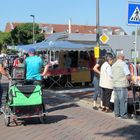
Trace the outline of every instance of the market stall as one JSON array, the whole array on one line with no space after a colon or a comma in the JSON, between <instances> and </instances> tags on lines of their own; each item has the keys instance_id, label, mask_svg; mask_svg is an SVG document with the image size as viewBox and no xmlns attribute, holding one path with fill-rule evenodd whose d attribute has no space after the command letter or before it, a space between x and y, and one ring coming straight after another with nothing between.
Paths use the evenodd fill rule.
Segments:
<instances>
[{"instance_id":1,"label":"market stall","mask_svg":"<svg viewBox=\"0 0 140 140\"><path fill-rule=\"evenodd\" d=\"M45 80L46 78L46 81L49 81L49 79L54 79L50 81L54 82L48 87L58 86L62 88L63 87L72 87L77 85L84 86L90 84L92 81L93 66L95 65L94 51L93 51L96 44L97 43L92 44L75 42L65 41L54 41L56 42L47 43L50 44L47 49L48 51L48 56L49 60L47 61L52 61L56 60L59 62L58 63L57 67L53 68L55 67L50 68L44 77ZM103 47L101 47L101 54L104 56L107 50L107 49Z\"/></svg>"},{"instance_id":2,"label":"market stall","mask_svg":"<svg viewBox=\"0 0 140 140\"><path fill-rule=\"evenodd\" d=\"M52 68L47 72L45 77L43 78L47 78L46 81L53 78L53 82L49 87L53 85L54 86L56 85L62 88L63 87L73 87L73 84L80 83L91 82L91 74L89 66L89 59L90 55L89 52L94 49L94 45L85 44L81 43L72 42L68 41L54 41L56 42L51 42L49 48L47 48L49 56L48 54L48 56L51 61L58 60L58 64L57 68ZM85 54L86 57L85 58L83 57ZM83 56L82 55L83 53ZM81 78L82 77L84 78Z\"/></svg>"},{"instance_id":3,"label":"market stall","mask_svg":"<svg viewBox=\"0 0 140 140\"><path fill-rule=\"evenodd\" d=\"M91 83L92 81L92 69L95 63L94 52L94 48L96 45L96 41L71 41L67 39L68 35L69 34L54 34L51 36L46 40L36 44L20 46L17 47L18 50L23 50L27 52L29 48L33 47L34 48L38 51L46 51L45 56L43 56L43 57L45 64L54 61L58 60L58 64L49 68L44 77L46 84L50 88L51 88L55 86L64 87L69 86L67 87L72 87L77 83L81 83L79 84L85 85L85 83ZM106 52L111 50L111 48L107 46L100 46L100 55L105 55Z\"/></svg>"}]
</instances>

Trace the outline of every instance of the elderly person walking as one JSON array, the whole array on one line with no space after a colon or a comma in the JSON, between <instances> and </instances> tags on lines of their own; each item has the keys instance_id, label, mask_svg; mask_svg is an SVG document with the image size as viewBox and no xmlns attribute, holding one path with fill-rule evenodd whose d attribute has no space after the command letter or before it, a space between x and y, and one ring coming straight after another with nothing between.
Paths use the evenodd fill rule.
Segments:
<instances>
[{"instance_id":1,"label":"elderly person walking","mask_svg":"<svg viewBox=\"0 0 140 140\"><path fill-rule=\"evenodd\" d=\"M122 54L118 54L117 56L117 60L112 66L113 85L115 98L114 101L114 112L116 117L120 117L124 119L128 118L127 117L127 100L128 92L127 88L129 85L129 81L127 81L131 79L130 72L127 65L124 60L124 55Z\"/></svg>"},{"instance_id":2,"label":"elderly person walking","mask_svg":"<svg viewBox=\"0 0 140 140\"><path fill-rule=\"evenodd\" d=\"M112 77L111 66L113 62L113 57L112 55L108 55L107 57L106 55L106 60L101 67L100 76L100 82L99 84L103 91L103 96L102 101L103 99L103 104L104 108L101 110L103 111L107 112L105 113L112 112L110 102L110 100L113 89Z\"/></svg>"}]
</instances>

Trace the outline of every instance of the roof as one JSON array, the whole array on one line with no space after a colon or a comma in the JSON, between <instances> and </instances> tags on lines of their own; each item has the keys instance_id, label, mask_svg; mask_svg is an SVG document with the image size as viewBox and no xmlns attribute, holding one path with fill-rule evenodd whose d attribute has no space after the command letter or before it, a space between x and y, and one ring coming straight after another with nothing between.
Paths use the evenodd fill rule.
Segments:
<instances>
[{"instance_id":1,"label":"roof","mask_svg":"<svg viewBox=\"0 0 140 140\"><path fill-rule=\"evenodd\" d=\"M69 34L65 33L53 33L55 34L51 35L48 39L43 41L39 43L27 45L20 46L16 46L17 51L18 50L21 50L27 52L28 52L29 48L34 48L39 51L39 50L43 50L58 51L88 51L93 50L96 45L96 40L92 38L90 39L92 40L81 40L80 42L80 38L78 41L74 40L69 40ZM101 48L106 48L109 52L111 49L111 48L107 46L109 45L105 45L103 46L102 44ZM83 35L86 39L86 35L84 34L79 35L82 36ZM75 36L77 35L75 34L74 34ZM77 34L78 37L79 34ZM72 34L71 35L72 37ZM88 37L88 34L87 35Z\"/></svg>"},{"instance_id":2,"label":"roof","mask_svg":"<svg viewBox=\"0 0 140 140\"><path fill-rule=\"evenodd\" d=\"M71 32L74 33L82 33L91 34L95 34L96 32L96 26L88 25L78 25L72 24L71 27ZM45 27L53 27L53 33L64 32L64 31L68 31L69 27L69 25L67 24L54 24L42 23L38 23L39 27L43 29ZM11 22L13 23L8 22L6 25L5 30L5 32L9 32L17 26L18 25L23 24L25 23L15 22ZM108 29L112 31L112 34L114 34L116 30L120 30L124 31L121 27L113 26L101 26L97 28L104 29Z\"/></svg>"}]
</instances>

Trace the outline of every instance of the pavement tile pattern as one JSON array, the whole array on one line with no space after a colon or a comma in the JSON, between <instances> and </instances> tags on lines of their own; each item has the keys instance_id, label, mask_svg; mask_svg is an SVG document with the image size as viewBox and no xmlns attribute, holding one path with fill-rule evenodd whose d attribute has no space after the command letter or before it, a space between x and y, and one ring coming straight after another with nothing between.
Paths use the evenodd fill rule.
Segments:
<instances>
[{"instance_id":1,"label":"pavement tile pattern","mask_svg":"<svg viewBox=\"0 0 140 140\"><path fill-rule=\"evenodd\" d=\"M68 98L62 95L54 94L45 90L44 93L44 98L46 105L48 109L48 115L44 124L41 124L38 120L38 118L26 120L26 125L21 124L17 126L13 123L10 127L6 127L4 124L4 115L0 115L0 140L56 140L139 140L140 138L140 123L136 121L129 121L118 118L116 118L109 113L110 114L103 113L100 111L96 111L91 108L90 108L89 104L88 104L81 102L78 103L77 100L71 100L74 98ZM4 87L6 92L6 84ZM84 99L82 96L80 98Z\"/></svg>"}]
</instances>

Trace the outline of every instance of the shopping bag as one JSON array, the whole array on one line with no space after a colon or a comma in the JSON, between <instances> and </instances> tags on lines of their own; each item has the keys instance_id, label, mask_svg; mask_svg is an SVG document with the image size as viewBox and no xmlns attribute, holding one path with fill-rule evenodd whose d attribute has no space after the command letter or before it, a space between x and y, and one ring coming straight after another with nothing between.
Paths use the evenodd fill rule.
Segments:
<instances>
[{"instance_id":1,"label":"shopping bag","mask_svg":"<svg viewBox=\"0 0 140 140\"><path fill-rule=\"evenodd\" d=\"M115 97L114 92L113 90L111 95L110 102L113 103L114 103L114 99Z\"/></svg>"}]
</instances>

